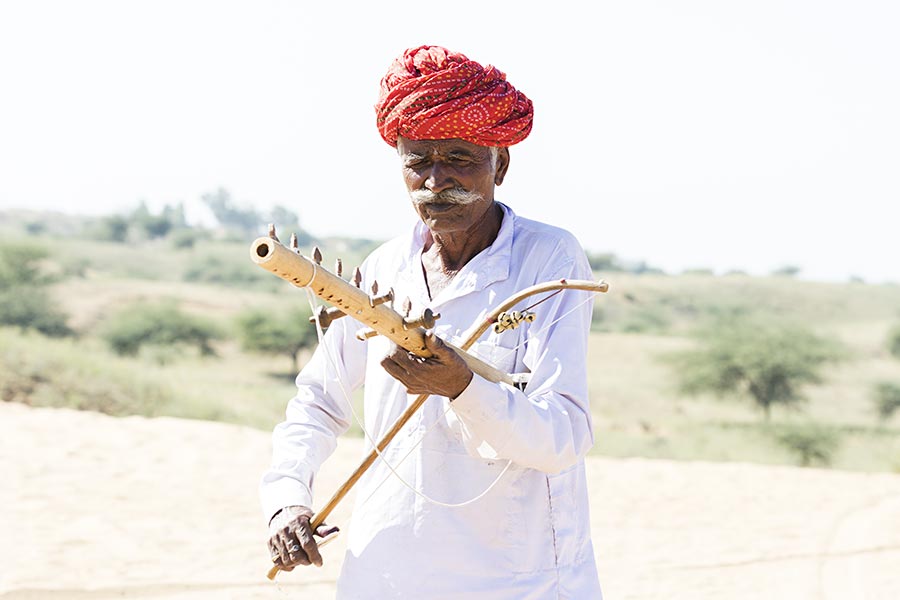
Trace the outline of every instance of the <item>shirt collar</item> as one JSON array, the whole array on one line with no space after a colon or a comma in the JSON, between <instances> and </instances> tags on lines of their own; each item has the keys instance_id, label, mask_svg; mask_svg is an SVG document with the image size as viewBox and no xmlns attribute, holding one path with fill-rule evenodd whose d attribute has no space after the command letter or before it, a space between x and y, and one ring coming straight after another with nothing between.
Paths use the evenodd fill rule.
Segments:
<instances>
[{"instance_id":1,"label":"shirt collar","mask_svg":"<svg viewBox=\"0 0 900 600\"><path fill-rule=\"evenodd\" d=\"M474 257L457 273L450 285L446 288L434 299L436 304L474 292L480 291L492 283L505 280L509 276L513 242L515 214L508 206L498 202L503 212L501 225L496 238L492 244ZM405 269L407 277L414 281L422 279L421 262L421 255L428 231L426 225L419 220L408 238Z\"/></svg>"}]
</instances>

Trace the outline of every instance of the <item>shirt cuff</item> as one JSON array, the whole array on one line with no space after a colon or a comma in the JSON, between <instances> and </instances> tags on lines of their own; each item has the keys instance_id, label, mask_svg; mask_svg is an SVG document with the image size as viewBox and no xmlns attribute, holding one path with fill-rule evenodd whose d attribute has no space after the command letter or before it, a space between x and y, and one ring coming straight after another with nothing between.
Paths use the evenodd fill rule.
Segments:
<instances>
[{"instance_id":1,"label":"shirt cuff","mask_svg":"<svg viewBox=\"0 0 900 600\"><path fill-rule=\"evenodd\" d=\"M259 490L263 515L268 523L276 512L287 506L299 505L312 509L312 496L309 489L301 482L290 477L282 477L273 481L263 481Z\"/></svg>"},{"instance_id":2,"label":"shirt cuff","mask_svg":"<svg viewBox=\"0 0 900 600\"><path fill-rule=\"evenodd\" d=\"M502 384L490 382L474 372L471 381L461 394L451 401L451 406L456 414L465 421L482 423L496 420L504 409L506 402L507 394Z\"/></svg>"}]
</instances>

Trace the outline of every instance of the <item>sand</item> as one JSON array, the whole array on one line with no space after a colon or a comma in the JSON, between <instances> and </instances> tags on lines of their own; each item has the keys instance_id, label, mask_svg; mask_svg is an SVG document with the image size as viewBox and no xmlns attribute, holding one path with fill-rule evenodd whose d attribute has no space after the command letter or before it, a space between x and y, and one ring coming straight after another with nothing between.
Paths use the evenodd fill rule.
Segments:
<instances>
[{"instance_id":1,"label":"sand","mask_svg":"<svg viewBox=\"0 0 900 600\"><path fill-rule=\"evenodd\" d=\"M256 497L257 480L269 457L269 435L255 430L222 424L164 418L112 418L98 414L0 404L0 599L170 598L175 599L331 598L344 549L342 538L322 550L327 565L280 575L276 584L266 580L265 528ZM606 599L900 599L900 476L752 465L589 458L593 539ZM330 493L355 466L362 450L360 440L346 438L319 477L319 494ZM347 523L348 501L330 520L336 524Z\"/></svg>"}]
</instances>

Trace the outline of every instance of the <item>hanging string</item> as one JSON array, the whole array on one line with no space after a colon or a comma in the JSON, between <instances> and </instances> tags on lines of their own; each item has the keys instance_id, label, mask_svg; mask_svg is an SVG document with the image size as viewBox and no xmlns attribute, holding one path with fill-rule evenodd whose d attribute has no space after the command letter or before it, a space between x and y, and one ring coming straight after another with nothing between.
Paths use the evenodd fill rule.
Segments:
<instances>
[{"instance_id":1,"label":"hanging string","mask_svg":"<svg viewBox=\"0 0 900 600\"><path fill-rule=\"evenodd\" d=\"M333 354L334 349L324 339L324 335L318 319L316 318L316 329L320 346L324 346L326 357L331 366L346 403L357 424L360 428L378 456L389 470L392 475L396 477L401 484L428 503L448 508L456 508L463 507L478 501L493 489L508 470L512 461L508 460L506 465L493 482L483 491L476 496L466 501L458 503L447 503L431 498L406 481L396 470L399 466L424 440L427 435L443 418L450 411L450 406L445 410L441 417L426 429L422 436L412 447L396 466L392 465L378 448L377 442L368 431L355 409L338 370L336 358ZM316 297L309 288L305 288L312 313L316 316ZM400 382L395 380L393 392L396 396ZM323 377L323 392L327 383L327 372ZM377 486L375 491L383 485L383 481ZM373 496L370 494L363 502L367 501Z\"/></svg>"},{"instance_id":2,"label":"hanging string","mask_svg":"<svg viewBox=\"0 0 900 600\"><path fill-rule=\"evenodd\" d=\"M521 341L501 356L500 361L504 360L524 345L537 337L555 324L580 308L594 298L592 293L586 293L586 298L552 321L545 324L534 333L529 332L528 338ZM448 403L447 409L428 427L423 435L393 467L398 468L424 440L431 429L441 422L453 406ZM480 494L475 498L465 503L458 505L449 505L435 501L434 503L444 506L463 506L484 497L499 481L511 465L512 461L507 459L506 464L501 472L493 482ZM389 472L360 504L369 501L391 476ZM528 310L548 300L563 290L561 289L550 294L526 308ZM401 479L405 485L409 486Z\"/></svg>"}]
</instances>

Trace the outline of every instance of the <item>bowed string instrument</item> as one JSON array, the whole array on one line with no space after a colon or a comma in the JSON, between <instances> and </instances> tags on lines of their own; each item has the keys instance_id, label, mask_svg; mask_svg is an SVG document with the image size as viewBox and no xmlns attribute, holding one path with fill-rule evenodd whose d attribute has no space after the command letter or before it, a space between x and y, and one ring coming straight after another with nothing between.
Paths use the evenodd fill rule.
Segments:
<instances>
[{"instance_id":1,"label":"bowed string instrument","mask_svg":"<svg viewBox=\"0 0 900 600\"><path fill-rule=\"evenodd\" d=\"M255 264L299 288L306 288L331 305L328 309L321 305L310 320L325 328L334 320L348 315L367 326L356 335L361 341L377 335L383 335L409 352L423 358L431 357L425 343L425 334L440 316L427 309L418 317L411 319L409 300L403 302L403 314L393 309L393 290L378 295L377 283L373 283L372 294L360 289L361 277L358 267L354 272L351 282L343 279L341 261L337 261L336 274L321 267L322 253L315 247L311 258L299 253L296 236L292 235L289 248L280 243L271 224L267 235L256 239L251 246L251 259ZM468 352L468 348L490 328L498 332L517 327L523 321L532 322L536 314L528 310L518 311L511 310L525 299L533 295L571 290L582 290L595 293L607 292L608 284L604 281L578 280L557 280L538 284L520 291L496 306L466 331L458 347L444 342L459 354L473 372L490 381L518 385L524 380L521 376L505 373ZM315 531L370 467L402 428L426 401L430 394L421 394L412 402L349 477L310 521L311 530ZM273 580L280 568L274 565L266 576Z\"/></svg>"}]
</instances>

